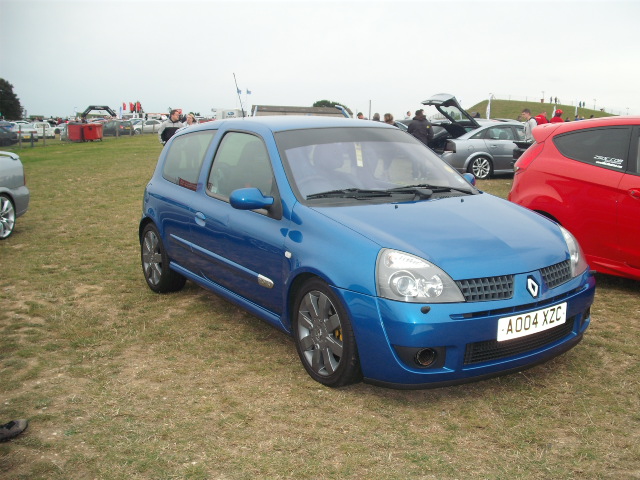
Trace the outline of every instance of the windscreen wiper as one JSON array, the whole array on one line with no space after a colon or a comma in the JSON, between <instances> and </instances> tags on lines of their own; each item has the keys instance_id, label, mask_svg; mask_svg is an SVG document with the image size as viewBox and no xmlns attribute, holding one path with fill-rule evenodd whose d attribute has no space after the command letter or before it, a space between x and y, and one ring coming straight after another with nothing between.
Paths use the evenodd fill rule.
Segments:
<instances>
[{"instance_id":1,"label":"windscreen wiper","mask_svg":"<svg viewBox=\"0 0 640 480\"><path fill-rule=\"evenodd\" d=\"M405 193L410 194L412 193L424 199L429 198L435 193L441 193L451 191L455 191L467 194L473 194L474 192L467 189L450 186L442 186L426 184L418 184L414 185L409 185L385 190L390 193Z\"/></svg>"},{"instance_id":2,"label":"windscreen wiper","mask_svg":"<svg viewBox=\"0 0 640 480\"><path fill-rule=\"evenodd\" d=\"M354 188L349 188L347 189L341 189L322 192L307 195L306 199L331 198L347 198L362 199L378 197L391 197L391 192L380 190L370 190Z\"/></svg>"}]
</instances>

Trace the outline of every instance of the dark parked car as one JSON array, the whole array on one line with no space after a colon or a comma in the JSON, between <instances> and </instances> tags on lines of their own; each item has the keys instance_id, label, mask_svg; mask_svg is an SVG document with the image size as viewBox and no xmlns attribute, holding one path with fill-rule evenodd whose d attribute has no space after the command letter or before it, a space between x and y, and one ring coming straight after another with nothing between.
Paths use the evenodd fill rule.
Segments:
<instances>
[{"instance_id":1,"label":"dark parked car","mask_svg":"<svg viewBox=\"0 0 640 480\"><path fill-rule=\"evenodd\" d=\"M24 168L18 155L11 152L0 151L0 240L9 237L12 233L15 227L16 219L26 213L29 203L30 197L30 193L25 180Z\"/></svg>"},{"instance_id":2,"label":"dark parked car","mask_svg":"<svg viewBox=\"0 0 640 480\"><path fill-rule=\"evenodd\" d=\"M143 210L139 230L142 270L149 288L158 293L180 290L188 279L232 301L276 327L292 335L303 366L313 379L333 388L361 380L392 387L415 388L459 383L523 369L555 357L578 343L588 327L596 283L574 238L564 229L537 214L480 191L459 174L416 139L393 126L378 122L334 118L277 116L216 121L178 130L165 146L143 195Z\"/></svg>"},{"instance_id":3,"label":"dark parked car","mask_svg":"<svg viewBox=\"0 0 640 480\"><path fill-rule=\"evenodd\" d=\"M128 136L133 134L134 132L132 123L130 121L116 120L112 120L103 124L102 130L103 136Z\"/></svg>"},{"instance_id":4,"label":"dark parked car","mask_svg":"<svg viewBox=\"0 0 640 480\"><path fill-rule=\"evenodd\" d=\"M600 272L640 280L640 117L608 117L575 122L544 124L533 129L534 142L516 162L514 180L509 200L534 210L564 226L576 236L582 246L590 266Z\"/></svg>"},{"instance_id":5,"label":"dark parked car","mask_svg":"<svg viewBox=\"0 0 640 480\"><path fill-rule=\"evenodd\" d=\"M524 140L524 128L522 123L514 120L510 122L491 122L464 134L457 138L447 140L441 158L461 173L468 172L473 174L476 178L485 179L495 174L504 173L513 173L513 153L516 146L516 141Z\"/></svg>"},{"instance_id":6,"label":"dark parked car","mask_svg":"<svg viewBox=\"0 0 640 480\"><path fill-rule=\"evenodd\" d=\"M18 143L18 134L14 132L7 126L0 125L0 146L9 146Z\"/></svg>"}]
</instances>

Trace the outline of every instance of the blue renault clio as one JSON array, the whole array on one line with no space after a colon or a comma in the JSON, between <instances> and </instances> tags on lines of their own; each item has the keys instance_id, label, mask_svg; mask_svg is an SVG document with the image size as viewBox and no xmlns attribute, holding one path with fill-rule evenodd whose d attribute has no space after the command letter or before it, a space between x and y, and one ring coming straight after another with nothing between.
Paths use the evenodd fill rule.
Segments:
<instances>
[{"instance_id":1,"label":"blue renault clio","mask_svg":"<svg viewBox=\"0 0 640 480\"><path fill-rule=\"evenodd\" d=\"M139 228L142 268L148 287L159 294L182 289L187 279L221 296L293 337L303 367L314 380L334 388L362 381L393 388L425 388L465 382L521 370L556 357L579 343L588 327L596 282L574 237L562 227L530 211L476 189L472 178L460 175L412 136L390 125L353 119L281 116L216 121L179 130L166 145L144 193L143 213Z\"/></svg>"}]
</instances>

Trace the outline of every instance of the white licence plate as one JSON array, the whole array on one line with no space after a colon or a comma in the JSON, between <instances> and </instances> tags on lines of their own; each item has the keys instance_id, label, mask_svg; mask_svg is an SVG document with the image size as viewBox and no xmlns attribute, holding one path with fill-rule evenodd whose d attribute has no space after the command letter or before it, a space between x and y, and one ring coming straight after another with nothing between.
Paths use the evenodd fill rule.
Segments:
<instances>
[{"instance_id":1,"label":"white licence plate","mask_svg":"<svg viewBox=\"0 0 640 480\"><path fill-rule=\"evenodd\" d=\"M527 313L509 317L500 318L498 324L497 341L504 341L531 335L560 325L566 323L566 314L567 302L543 309Z\"/></svg>"}]
</instances>

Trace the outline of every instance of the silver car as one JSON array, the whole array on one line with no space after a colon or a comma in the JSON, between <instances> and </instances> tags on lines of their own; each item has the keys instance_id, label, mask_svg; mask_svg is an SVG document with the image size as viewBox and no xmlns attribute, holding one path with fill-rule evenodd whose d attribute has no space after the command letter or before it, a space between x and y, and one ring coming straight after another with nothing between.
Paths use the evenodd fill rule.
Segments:
<instances>
[{"instance_id":1,"label":"silver car","mask_svg":"<svg viewBox=\"0 0 640 480\"><path fill-rule=\"evenodd\" d=\"M498 122L490 124L486 124L479 128L466 133L456 138L449 138L440 157L460 173L470 172L478 179L486 179L494 174L503 173L513 173L513 152L516 147L514 142L524 140L524 127L520 122L515 121L511 122Z\"/></svg>"},{"instance_id":2,"label":"silver car","mask_svg":"<svg viewBox=\"0 0 640 480\"><path fill-rule=\"evenodd\" d=\"M30 198L30 192L26 185L23 165L18 155L12 152L0 151L0 240L4 239L10 236L14 229L16 219L27 212Z\"/></svg>"},{"instance_id":3,"label":"silver car","mask_svg":"<svg viewBox=\"0 0 640 480\"><path fill-rule=\"evenodd\" d=\"M161 121L154 119L150 119L146 120L137 118L135 119L130 119L134 127L134 134L147 133L157 133L159 130L162 123Z\"/></svg>"}]
</instances>

